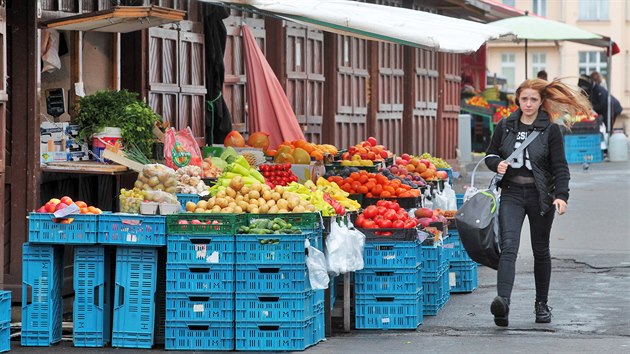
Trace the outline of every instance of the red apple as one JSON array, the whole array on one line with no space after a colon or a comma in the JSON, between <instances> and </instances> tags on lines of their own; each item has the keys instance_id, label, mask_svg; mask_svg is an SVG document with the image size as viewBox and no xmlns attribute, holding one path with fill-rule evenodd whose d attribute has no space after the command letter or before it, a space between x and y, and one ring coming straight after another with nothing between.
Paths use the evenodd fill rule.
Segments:
<instances>
[{"instance_id":1,"label":"red apple","mask_svg":"<svg viewBox=\"0 0 630 354\"><path fill-rule=\"evenodd\" d=\"M448 174L447 172L442 170L438 170L437 172L436 170L436 176L440 179L444 180L448 180Z\"/></svg>"},{"instance_id":2,"label":"red apple","mask_svg":"<svg viewBox=\"0 0 630 354\"><path fill-rule=\"evenodd\" d=\"M376 138L372 137L369 137L367 140L368 143L373 147L377 145L377 141Z\"/></svg>"},{"instance_id":3,"label":"red apple","mask_svg":"<svg viewBox=\"0 0 630 354\"><path fill-rule=\"evenodd\" d=\"M47 213L47 211L45 207L46 206L43 206L36 210L37 213Z\"/></svg>"},{"instance_id":4,"label":"red apple","mask_svg":"<svg viewBox=\"0 0 630 354\"><path fill-rule=\"evenodd\" d=\"M376 158L376 154L373 152L368 152L367 155L369 160L373 160L373 162Z\"/></svg>"},{"instance_id":5,"label":"red apple","mask_svg":"<svg viewBox=\"0 0 630 354\"><path fill-rule=\"evenodd\" d=\"M431 163L428 159L421 159L420 162L422 163L428 168L430 167Z\"/></svg>"},{"instance_id":6,"label":"red apple","mask_svg":"<svg viewBox=\"0 0 630 354\"><path fill-rule=\"evenodd\" d=\"M45 211L49 213L53 213L57 204L51 201L49 201L44 205Z\"/></svg>"},{"instance_id":7,"label":"red apple","mask_svg":"<svg viewBox=\"0 0 630 354\"><path fill-rule=\"evenodd\" d=\"M202 222L196 219L194 220L192 220L191 223L192 224L196 225L203 224Z\"/></svg>"},{"instance_id":8,"label":"red apple","mask_svg":"<svg viewBox=\"0 0 630 354\"><path fill-rule=\"evenodd\" d=\"M188 224L188 221L186 220L180 220L179 219L178 224L182 225L183 224Z\"/></svg>"},{"instance_id":9,"label":"red apple","mask_svg":"<svg viewBox=\"0 0 630 354\"><path fill-rule=\"evenodd\" d=\"M67 205L63 203L58 203L55 207L55 208L54 212L55 211L61 210L67 207L69 205Z\"/></svg>"},{"instance_id":10,"label":"red apple","mask_svg":"<svg viewBox=\"0 0 630 354\"><path fill-rule=\"evenodd\" d=\"M61 198L60 202L66 205L70 205L74 202L73 201L70 197L66 196L65 196Z\"/></svg>"},{"instance_id":11,"label":"red apple","mask_svg":"<svg viewBox=\"0 0 630 354\"><path fill-rule=\"evenodd\" d=\"M410 161L411 159L410 155L406 153L403 153L401 156L401 158L407 161Z\"/></svg>"},{"instance_id":12,"label":"red apple","mask_svg":"<svg viewBox=\"0 0 630 354\"><path fill-rule=\"evenodd\" d=\"M381 158L385 159L386 158L389 156L388 152L384 150L381 150L379 154Z\"/></svg>"}]
</instances>

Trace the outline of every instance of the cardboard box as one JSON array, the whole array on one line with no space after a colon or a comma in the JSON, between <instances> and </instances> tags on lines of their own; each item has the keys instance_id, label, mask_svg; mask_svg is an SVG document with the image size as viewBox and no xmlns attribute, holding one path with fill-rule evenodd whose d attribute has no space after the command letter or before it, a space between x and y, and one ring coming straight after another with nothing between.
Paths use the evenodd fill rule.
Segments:
<instances>
[{"instance_id":1,"label":"cardboard box","mask_svg":"<svg viewBox=\"0 0 630 354\"><path fill-rule=\"evenodd\" d=\"M67 135L71 137L78 137L79 133L79 125L66 123L65 129L66 135Z\"/></svg>"},{"instance_id":2,"label":"cardboard box","mask_svg":"<svg viewBox=\"0 0 630 354\"><path fill-rule=\"evenodd\" d=\"M302 164L292 164L291 170L298 178L298 183L305 183L308 179L316 183L317 179L325 174L325 167L322 161L316 161L309 164L310 165Z\"/></svg>"},{"instance_id":3,"label":"cardboard box","mask_svg":"<svg viewBox=\"0 0 630 354\"><path fill-rule=\"evenodd\" d=\"M65 137L63 123L42 122L40 126L40 142L45 143L50 140L57 141L63 139Z\"/></svg>"},{"instance_id":4,"label":"cardboard box","mask_svg":"<svg viewBox=\"0 0 630 354\"><path fill-rule=\"evenodd\" d=\"M85 151L86 152L80 151L82 152L70 152L66 153L67 161L85 161L90 160L89 152Z\"/></svg>"}]
</instances>

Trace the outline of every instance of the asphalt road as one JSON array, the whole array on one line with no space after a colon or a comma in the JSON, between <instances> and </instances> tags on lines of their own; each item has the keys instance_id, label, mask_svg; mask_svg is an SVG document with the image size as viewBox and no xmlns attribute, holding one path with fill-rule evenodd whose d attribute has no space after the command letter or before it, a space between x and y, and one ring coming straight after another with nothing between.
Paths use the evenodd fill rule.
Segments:
<instances>
[{"instance_id":1,"label":"asphalt road","mask_svg":"<svg viewBox=\"0 0 630 354\"><path fill-rule=\"evenodd\" d=\"M524 228L517 268L517 274L510 312L510 327L500 329L494 325L488 306L495 295L496 272L484 267L479 269L479 289L469 294L453 295L442 311L433 317L424 317L424 323L416 331L354 331L348 334L338 334L304 352L308 354L325 353L572 353L630 353L630 163L601 163L591 165L586 172L578 165L572 166L571 195L568 214L556 218L552 234L553 273L550 294L550 304L553 308L552 324L534 324L533 306L535 291L533 275L533 266L528 228ZM104 348L100 349L73 348L68 342L48 348L21 348L18 341L13 341L12 352L45 353L61 352L78 353L153 353L164 349L145 350ZM490 172L480 172L480 182L490 177Z\"/></svg>"}]
</instances>

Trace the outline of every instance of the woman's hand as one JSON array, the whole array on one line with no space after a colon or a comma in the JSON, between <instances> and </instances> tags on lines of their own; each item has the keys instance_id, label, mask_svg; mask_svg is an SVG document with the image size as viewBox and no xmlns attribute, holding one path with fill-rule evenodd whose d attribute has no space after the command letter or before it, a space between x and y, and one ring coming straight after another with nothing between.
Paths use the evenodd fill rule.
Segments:
<instances>
[{"instance_id":1,"label":"woman's hand","mask_svg":"<svg viewBox=\"0 0 630 354\"><path fill-rule=\"evenodd\" d=\"M566 212L567 204L564 200L560 199L556 199L552 202L555 207L559 215L563 215Z\"/></svg>"},{"instance_id":2,"label":"woman's hand","mask_svg":"<svg viewBox=\"0 0 630 354\"><path fill-rule=\"evenodd\" d=\"M509 163L505 161L501 161L498 166L497 169L497 173L504 175L506 172L509 165Z\"/></svg>"}]
</instances>

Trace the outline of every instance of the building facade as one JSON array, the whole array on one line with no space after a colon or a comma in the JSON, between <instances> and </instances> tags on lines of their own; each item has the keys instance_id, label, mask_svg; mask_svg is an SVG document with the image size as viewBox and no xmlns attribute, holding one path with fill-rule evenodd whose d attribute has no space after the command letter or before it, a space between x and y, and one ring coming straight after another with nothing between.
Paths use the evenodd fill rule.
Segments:
<instances>
[{"instance_id":1,"label":"building facade","mask_svg":"<svg viewBox=\"0 0 630 354\"><path fill-rule=\"evenodd\" d=\"M528 42L528 59L527 78L533 78L539 70L546 70L549 78L566 78L567 82L576 84L580 74L590 74L593 70L605 74L610 71L611 75L611 82L606 84L612 95L619 99L625 111L630 110L630 2L626 0L566 0L562 1L542 0L502 0L504 4L577 27L598 34L612 38L622 51L613 56L611 68L607 64L606 51L602 48L570 42ZM526 78L524 43L497 43L488 43L487 64L489 71L508 80L508 89L513 89Z\"/></svg>"}]
</instances>

